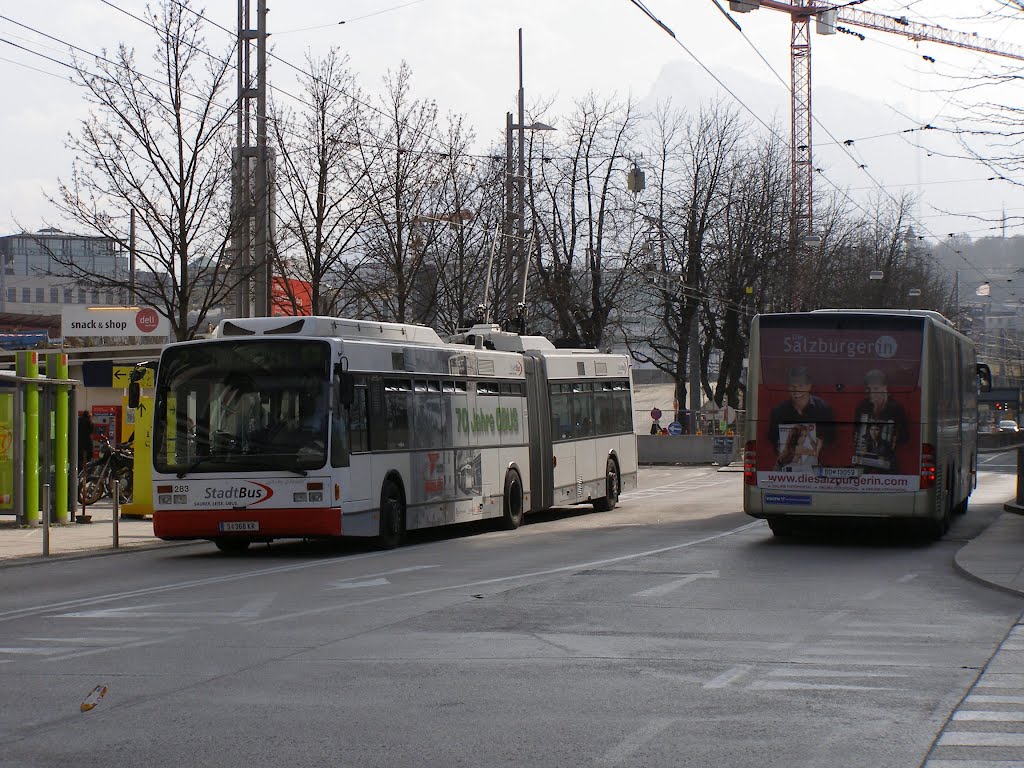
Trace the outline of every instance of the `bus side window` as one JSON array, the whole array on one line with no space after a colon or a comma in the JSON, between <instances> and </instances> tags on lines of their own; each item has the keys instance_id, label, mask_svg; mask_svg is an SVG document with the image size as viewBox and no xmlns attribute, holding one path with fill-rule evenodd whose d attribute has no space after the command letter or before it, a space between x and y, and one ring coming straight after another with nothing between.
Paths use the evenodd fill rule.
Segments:
<instances>
[{"instance_id":1,"label":"bus side window","mask_svg":"<svg viewBox=\"0 0 1024 768\"><path fill-rule=\"evenodd\" d=\"M572 439L574 431L569 402L571 389L571 385L561 384L550 384L551 420L552 439L556 441L561 440Z\"/></svg>"},{"instance_id":2,"label":"bus side window","mask_svg":"<svg viewBox=\"0 0 1024 768\"><path fill-rule=\"evenodd\" d=\"M393 450L407 450L411 447L409 433L409 413L411 409L412 387L408 380L388 379L384 383L385 448Z\"/></svg>"},{"instance_id":3,"label":"bus side window","mask_svg":"<svg viewBox=\"0 0 1024 768\"><path fill-rule=\"evenodd\" d=\"M351 452L356 453L369 451L369 430L368 411L369 391L365 383L355 385L353 401L347 411L347 417L349 436L349 447Z\"/></svg>"}]
</instances>

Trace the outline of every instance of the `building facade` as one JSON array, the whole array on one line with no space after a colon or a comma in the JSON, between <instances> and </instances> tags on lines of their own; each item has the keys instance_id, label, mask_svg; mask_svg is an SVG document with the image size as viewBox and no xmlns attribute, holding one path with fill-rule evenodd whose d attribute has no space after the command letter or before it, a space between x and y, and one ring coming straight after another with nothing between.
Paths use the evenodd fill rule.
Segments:
<instances>
[{"instance_id":1,"label":"building facade","mask_svg":"<svg viewBox=\"0 0 1024 768\"><path fill-rule=\"evenodd\" d=\"M125 304L127 291L95 288L72 276L67 261L99 278L119 280L126 284L128 279L128 258L112 238L78 235L47 228L37 232L0 236L0 312L29 315L60 315L62 305L68 304L113 306Z\"/></svg>"}]
</instances>

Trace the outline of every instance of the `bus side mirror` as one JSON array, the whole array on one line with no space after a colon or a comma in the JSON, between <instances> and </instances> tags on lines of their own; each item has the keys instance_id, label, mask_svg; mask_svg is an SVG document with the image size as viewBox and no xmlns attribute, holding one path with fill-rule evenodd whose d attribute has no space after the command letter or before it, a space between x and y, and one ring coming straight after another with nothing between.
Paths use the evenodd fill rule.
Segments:
<instances>
[{"instance_id":1,"label":"bus side mirror","mask_svg":"<svg viewBox=\"0 0 1024 768\"><path fill-rule=\"evenodd\" d=\"M340 372L339 385L339 400L341 405L347 407L351 406L355 398L355 380L353 375L346 371Z\"/></svg>"},{"instance_id":2,"label":"bus side mirror","mask_svg":"<svg viewBox=\"0 0 1024 768\"><path fill-rule=\"evenodd\" d=\"M141 389L138 382L130 382L128 386L127 403L129 408L133 409L138 408L140 401L140 395Z\"/></svg>"},{"instance_id":3,"label":"bus side mirror","mask_svg":"<svg viewBox=\"0 0 1024 768\"><path fill-rule=\"evenodd\" d=\"M992 376L990 368L987 364L980 363L976 365L979 384L979 392L990 392L992 387Z\"/></svg>"}]
</instances>

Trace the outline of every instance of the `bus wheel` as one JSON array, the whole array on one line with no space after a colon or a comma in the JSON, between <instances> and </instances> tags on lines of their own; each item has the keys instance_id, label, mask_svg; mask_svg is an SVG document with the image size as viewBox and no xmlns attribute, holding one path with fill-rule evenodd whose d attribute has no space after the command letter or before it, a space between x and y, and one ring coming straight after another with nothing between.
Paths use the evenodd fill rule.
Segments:
<instances>
[{"instance_id":1,"label":"bus wheel","mask_svg":"<svg viewBox=\"0 0 1024 768\"><path fill-rule=\"evenodd\" d=\"M234 554L238 554L247 550L250 545L250 540L242 538L217 538L214 542L218 550L225 553Z\"/></svg>"},{"instance_id":2,"label":"bus wheel","mask_svg":"<svg viewBox=\"0 0 1024 768\"><path fill-rule=\"evenodd\" d=\"M611 511L616 505L618 501L621 485L617 466L615 460L609 456L607 461L605 478L606 482L606 496L593 501L594 509L599 512Z\"/></svg>"},{"instance_id":3,"label":"bus wheel","mask_svg":"<svg viewBox=\"0 0 1024 768\"><path fill-rule=\"evenodd\" d=\"M522 524L524 512L524 504L522 487L519 474L513 470L508 472L505 484L503 507L503 515L501 519L501 527L506 530L515 530Z\"/></svg>"},{"instance_id":4,"label":"bus wheel","mask_svg":"<svg viewBox=\"0 0 1024 768\"><path fill-rule=\"evenodd\" d=\"M794 528L794 524L792 520L784 516L773 516L768 518L768 524L774 536L779 537L792 535Z\"/></svg>"},{"instance_id":5,"label":"bus wheel","mask_svg":"<svg viewBox=\"0 0 1024 768\"><path fill-rule=\"evenodd\" d=\"M379 534L377 538L377 546L381 549L393 549L401 546L405 532L405 505L401 491L392 480L388 480L383 484L381 496Z\"/></svg>"},{"instance_id":6,"label":"bus wheel","mask_svg":"<svg viewBox=\"0 0 1024 768\"><path fill-rule=\"evenodd\" d=\"M952 493L950 491L944 495L943 504L943 510L941 516L937 519L931 519L924 521L924 526L925 536L930 539L936 541L941 540L948 531L951 523L952 511L953 504L952 499Z\"/></svg>"}]
</instances>

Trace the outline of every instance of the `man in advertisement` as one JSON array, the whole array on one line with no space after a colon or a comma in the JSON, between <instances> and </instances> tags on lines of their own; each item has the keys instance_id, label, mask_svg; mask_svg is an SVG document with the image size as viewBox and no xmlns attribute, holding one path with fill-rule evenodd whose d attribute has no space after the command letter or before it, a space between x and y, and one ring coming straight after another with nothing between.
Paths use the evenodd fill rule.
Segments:
<instances>
[{"instance_id":1,"label":"man in advertisement","mask_svg":"<svg viewBox=\"0 0 1024 768\"><path fill-rule=\"evenodd\" d=\"M832 408L822 399L812 394L813 380L807 368L802 366L789 369L787 376L787 387L790 398L772 408L769 426L769 438L778 457L776 464L777 469L808 467L818 465L818 458L823 448L835 439L835 420Z\"/></svg>"}]
</instances>

